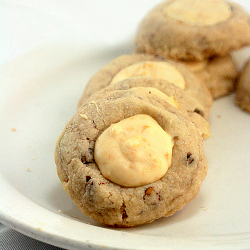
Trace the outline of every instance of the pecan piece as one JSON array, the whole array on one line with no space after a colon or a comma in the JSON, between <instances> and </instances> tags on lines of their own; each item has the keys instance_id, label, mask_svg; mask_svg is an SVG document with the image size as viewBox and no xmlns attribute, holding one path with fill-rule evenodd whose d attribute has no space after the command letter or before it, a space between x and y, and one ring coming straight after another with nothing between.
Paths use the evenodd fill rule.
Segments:
<instances>
[{"instance_id":1,"label":"pecan piece","mask_svg":"<svg viewBox=\"0 0 250 250\"><path fill-rule=\"evenodd\" d=\"M188 152L187 155L187 164L191 164L194 160L194 158L191 152Z\"/></svg>"}]
</instances>

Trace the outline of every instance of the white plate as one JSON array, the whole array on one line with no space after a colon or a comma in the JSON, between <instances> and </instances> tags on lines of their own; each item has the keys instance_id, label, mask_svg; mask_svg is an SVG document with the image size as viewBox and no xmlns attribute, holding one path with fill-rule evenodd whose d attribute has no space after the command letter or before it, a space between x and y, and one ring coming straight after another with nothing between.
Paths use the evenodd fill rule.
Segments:
<instances>
[{"instance_id":1,"label":"white plate","mask_svg":"<svg viewBox=\"0 0 250 250\"><path fill-rule=\"evenodd\" d=\"M70 249L91 246L99 248L142 249L184 249L213 248L241 249L250 247L249 223L250 219L249 200L250 156L250 115L242 111L234 105L233 95L221 99L215 102L211 114L210 120L212 137L205 142L205 149L209 165L208 175L197 198L185 208L171 217L161 219L151 224L129 229L112 229L104 227L81 214L65 193L57 176L53 155L56 140L66 123L75 112L77 102L88 78L99 68L107 63L114 57L118 56L117 51L130 51L122 46L119 50L111 48L100 48L94 51L86 44L85 49L76 48L72 50L63 46L48 47L42 48L12 63L1 69L0 74L3 80L0 87L1 97L1 127L0 134L1 138L0 149L1 155L0 178L0 217L2 222L23 233L45 242Z\"/></svg>"},{"instance_id":2,"label":"white plate","mask_svg":"<svg viewBox=\"0 0 250 250\"><path fill-rule=\"evenodd\" d=\"M40 47L31 53L19 58L0 69L0 156L1 160L0 169L0 220L14 229L39 240L61 247L73 249L205 249L250 249L250 199L249 195L250 161L250 115L244 112L234 105L234 94L214 102L210 118L211 130L212 137L205 142L205 150L209 165L209 172L200 192L194 201L171 217L161 219L151 224L129 229L111 229L93 221L81 213L66 195L56 174L56 170L53 154L56 140L67 122L75 113L77 102L83 90L85 84L92 74L115 57L132 51L132 38L127 44L118 42L114 45L103 46L101 42L95 46L91 43L82 41L78 45L58 44L52 46ZM237 57L238 62L241 66L249 55L249 50L244 50Z\"/></svg>"}]
</instances>

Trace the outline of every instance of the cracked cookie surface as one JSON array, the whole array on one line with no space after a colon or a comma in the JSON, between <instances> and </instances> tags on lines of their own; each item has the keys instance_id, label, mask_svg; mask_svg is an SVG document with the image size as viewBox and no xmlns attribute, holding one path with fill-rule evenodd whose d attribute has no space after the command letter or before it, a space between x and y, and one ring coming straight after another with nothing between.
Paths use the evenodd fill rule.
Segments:
<instances>
[{"instance_id":1,"label":"cracked cookie surface","mask_svg":"<svg viewBox=\"0 0 250 250\"><path fill-rule=\"evenodd\" d=\"M165 1L158 5L145 16L139 25L135 39L136 51L139 52L162 56L166 58L171 58L179 60L201 60L215 56L226 56L232 50L236 50L250 44L250 31L249 16L247 12L237 4L231 2L221 1L203 1L207 3L213 3L221 2L226 7L218 7L218 17L222 16L222 11L229 11L229 14L225 14L225 18L219 19L217 21L206 24L198 23L206 10L205 5L202 9L202 1L198 0L188 0L189 4L182 6L186 1L178 0ZM176 4L176 13L179 17L172 16L170 11L165 10L171 7ZM200 13L193 11L189 12L189 5L197 6L201 7ZM209 19L212 13L217 12L211 5L212 11L207 13L209 16L203 20ZM188 15L188 19L197 17L195 22L186 22L185 19ZM194 17L189 13L194 13Z\"/></svg>"},{"instance_id":2,"label":"cracked cookie surface","mask_svg":"<svg viewBox=\"0 0 250 250\"><path fill-rule=\"evenodd\" d=\"M57 142L55 153L58 175L62 183L65 190L77 206L87 215L99 222L112 226L129 227L151 222L164 216L169 216L181 209L192 200L198 193L207 172L207 163L203 149L203 140L200 132L193 123L182 116L181 113L169 104L168 108L162 106L161 102L155 97L153 98L147 94L138 96L136 92L131 90L124 92L116 91L112 98L100 98L85 104L78 109L77 113L67 124L63 132ZM172 162L166 174L159 180L149 184L133 188L120 186L103 177L99 170L94 158L94 151L95 143L100 134L112 124L138 114L145 114L150 116L160 125L163 130L167 131L174 137L174 145L172 151Z\"/></svg>"}]
</instances>

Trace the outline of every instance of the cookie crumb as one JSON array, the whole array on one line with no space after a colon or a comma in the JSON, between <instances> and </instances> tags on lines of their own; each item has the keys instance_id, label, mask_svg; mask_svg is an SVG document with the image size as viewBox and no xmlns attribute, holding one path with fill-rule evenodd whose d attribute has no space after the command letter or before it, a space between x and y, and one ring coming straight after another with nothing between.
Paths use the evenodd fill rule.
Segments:
<instances>
[{"instance_id":1,"label":"cookie crumb","mask_svg":"<svg viewBox=\"0 0 250 250\"><path fill-rule=\"evenodd\" d=\"M37 228L38 231L42 231L42 229L41 228Z\"/></svg>"},{"instance_id":2,"label":"cookie crumb","mask_svg":"<svg viewBox=\"0 0 250 250\"><path fill-rule=\"evenodd\" d=\"M26 172L30 172L31 171L30 168L26 167Z\"/></svg>"},{"instance_id":3,"label":"cookie crumb","mask_svg":"<svg viewBox=\"0 0 250 250\"><path fill-rule=\"evenodd\" d=\"M16 132L18 130L15 128L11 128L12 133L13 132Z\"/></svg>"},{"instance_id":4,"label":"cookie crumb","mask_svg":"<svg viewBox=\"0 0 250 250\"><path fill-rule=\"evenodd\" d=\"M58 210L58 213L62 213L62 210Z\"/></svg>"},{"instance_id":5,"label":"cookie crumb","mask_svg":"<svg viewBox=\"0 0 250 250\"><path fill-rule=\"evenodd\" d=\"M205 211L207 211L207 208L205 206L201 206L201 208Z\"/></svg>"},{"instance_id":6,"label":"cookie crumb","mask_svg":"<svg viewBox=\"0 0 250 250\"><path fill-rule=\"evenodd\" d=\"M89 117L85 114L80 114L81 117L85 120L89 119L87 118Z\"/></svg>"}]
</instances>

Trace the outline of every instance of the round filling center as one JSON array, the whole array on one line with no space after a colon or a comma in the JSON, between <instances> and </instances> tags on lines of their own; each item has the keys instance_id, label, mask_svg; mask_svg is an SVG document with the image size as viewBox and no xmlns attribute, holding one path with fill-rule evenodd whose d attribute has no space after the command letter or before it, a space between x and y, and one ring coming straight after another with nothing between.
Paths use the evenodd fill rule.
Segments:
<instances>
[{"instance_id":1,"label":"round filling center","mask_svg":"<svg viewBox=\"0 0 250 250\"><path fill-rule=\"evenodd\" d=\"M165 62L142 61L131 65L123 69L116 74L112 80L111 83L112 84L116 83L131 77L140 76L147 76L165 80L176 85L177 86L183 89L185 88L185 81L183 77L179 71L173 66L169 63Z\"/></svg>"},{"instance_id":2,"label":"round filling center","mask_svg":"<svg viewBox=\"0 0 250 250\"><path fill-rule=\"evenodd\" d=\"M99 169L104 177L119 185L127 187L133 187L145 185L156 181L165 175L171 164L173 141L172 136L161 128L161 127L151 116L143 114L139 114L120 121L120 122L113 124L104 131L98 138L95 144L94 157Z\"/></svg>"},{"instance_id":3,"label":"round filling center","mask_svg":"<svg viewBox=\"0 0 250 250\"><path fill-rule=\"evenodd\" d=\"M191 25L197 25L201 26L206 25L213 25L220 22L224 21L229 18L231 14L231 10L230 5L226 2L222 0L176 0L172 2L172 3L165 7L164 12L167 15L176 20L184 22Z\"/></svg>"}]
</instances>

